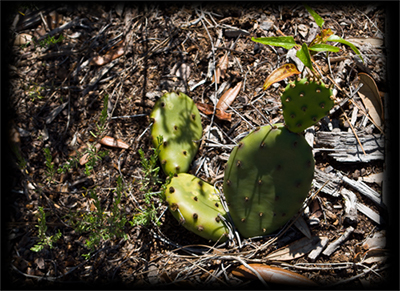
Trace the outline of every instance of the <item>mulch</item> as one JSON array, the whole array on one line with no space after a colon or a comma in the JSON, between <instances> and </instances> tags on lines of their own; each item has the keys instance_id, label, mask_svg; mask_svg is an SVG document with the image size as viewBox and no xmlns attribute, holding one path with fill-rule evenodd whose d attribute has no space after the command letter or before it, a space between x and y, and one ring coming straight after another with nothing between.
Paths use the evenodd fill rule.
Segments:
<instances>
[{"instance_id":1,"label":"mulch","mask_svg":"<svg viewBox=\"0 0 400 291\"><path fill-rule=\"evenodd\" d=\"M336 195L314 183L309 194L318 194L302 216L313 237L328 238L328 244L337 240L347 231L352 231L333 253L321 253L314 259L307 254L283 260L267 258L273 252L305 237L304 233L292 224L282 235L243 240L243 246L214 244L189 232L174 219L165 202L156 196L152 198L160 224L132 226L127 222L124 228L127 238L114 237L101 241L88 260L81 256L89 252L85 244L89 232L78 232L67 217L72 213L83 215L95 211L94 200L87 195L91 190L95 192L106 214L111 213L118 176L122 177L125 189L119 208L128 221L132 221L140 208L147 208L140 181L144 178L138 150L142 149L148 159L152 155L149 115L156 101L166 92L184 92L196 102L214 105L224 91L242 81L242 89L228 110L232 115L230 122L202 113L203 140L189 172L212 184L222 185L226 162L234 145L256 127L284 121L279 109L281 89L286 87L288 79L274 84L266 92L262 88L266 78L275 68L292 61L286 49L251 42L251 37L293 35L297 43L308 42L315 25L301 3L186 3L90 3L83 4L22 4L11 7L6 18L9 39L3 40L9 51L7 57L9 98L3 106L7 120L3 120L3 130L7 128L7 167L3 167L2 180L9 185L3 193L3 242L7 241L2 254L9 288L117 288L227 288L265 288L259 280L250 280L232 275L232 270L244 263L262 263L296 272L314 281L322 288L345 288L382 289L391 284L398 264L393 247L398 239L397 210L391 212L342 180L336 181L339 174L365 185L390 207L389 186L384 178L370 179L392 168L386 154L370 160L342 161L331 154L334 149L319 144L318 132L352 133L381 136L381 132L352 102L345 102L330 115L316 124L313 129L316 168L326 174L323 182L332 182ZM375 82L385 109L384 131L396 130L397 125L389 126L388 119L398 117L393 113L393 79L388 78L388 55L396 55L388 48L394 28L387 24L393 4L357 3L333 4L313 3L312 7L325 21L324 26L345 39L362 40L357 45L366 62L361 62L349 47L339 44L341 51L332 55L329 67L323 53L313 56L320 69L336 82L336 98L343 102L349 95L358 106L365 107L356 93L359 72L370 74ZM97 132L106 94L109 98L105 134L120 139L130 146L126 149L102 146L107 153L87 175L84 165L78 165L62 175L56 171L49 180L44 148L49 148L54 169L60 168L86 146L96 144L100 138L92 134ZM39 205L46 211L47 235L54 235L59 229L63 235L52 248L46 247L40 252L30 251L38 240L37 215ZM370 209L382 221L377 221L357 209L355 219L349 219L343 194L346 190L354 193L358 203ZM218 85L212 82L214 67L226 53L230 62ZM365 245L366 240L378 234L386 237L386 243L371 253L372 247ZM62 35L63 39L58 43L40 46L40 42L53 35L56 41ZM393 136L386 137L393 153L398 151L392 143ZM37 44L25 42L29 36L40 40ZM281 286L266 282L271 289ZM158 183L152 191L161 191Z\"/></svg>"}]
</instances>

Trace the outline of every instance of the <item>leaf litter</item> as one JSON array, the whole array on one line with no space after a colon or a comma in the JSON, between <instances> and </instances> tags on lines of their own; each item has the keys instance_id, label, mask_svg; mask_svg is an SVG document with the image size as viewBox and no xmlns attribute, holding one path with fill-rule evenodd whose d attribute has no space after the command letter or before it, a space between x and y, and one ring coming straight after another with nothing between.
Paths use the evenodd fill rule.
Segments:
<instances>
[{"instance_id":1,"label":"leaf litter","mask_svg":"<svg viewBox=\"0 0 400 291\"><path fill-rule=\"evenodd\" d=\"M203 161L196 174L203 179L214 179L217 188L220 183L227 157L238 140L258 125L282 120L278 111L279 89L289 81L284 78L263 93L263 82L286 56L288 51L261 45L256 48L250 37L292 35L298 34L289 22L310 26L301 4L239 6L207 4L203 6L150 5L75 5L62 4L51 9L40 7L20 8L27 18L16 12L12 20L18 24L10 27L23 36L41 32L41 39L62 33L66 42L52 44L40 51L27 43L28 37L17 41L14 51L10 83L13 88L9 106L16 112L13 121L17 129L31 134L19 137L20 155L14 155L20 166L27 160L28 166L21 169L14 165L8 176L13 183L12 192L16 194L7 230L10 239L12 263L10 280L20 286L52 281L108 283L114 281L141 286L193 286L205 284L213 286L246 286L248 279L234 277L232 269L248 263L272 264L277 268L282 266L321 285L343 284L349 286L362 286L361 278L376 286L382 283L387 268L381 243L377 243L376 253L362 254L367 267L353 262L349 253L355 252L355 246L383 230L384 226L365 214L369 210L382 217L387 214L374 193L381 193L382 185L368 181L368 188L353 179L358 171L363 179L383 172L384 162L378 158L363 162L348 155L335 160L330 153L342 150L331 145L319 146L319 133L339 135L344 143L351 129L340 123L340 109L315 126L314 151L318 176L311 191L318 194L318 213L301 213L312 235L311 240L294 227L283 228L278 235L241 241L242 247L214 245L186 231L174 220L161 200L153 196L155 218L146 227L125 225L126 239L113 237L103 241L89 259L82 258L89 233L77 233L65 218L68 213L85 213L97 210L93 199L86 199L90 191L96 191L103 214L110 218L118 176L122 176L126 188L120 206L129 221L147 206L140 182L144 179L138 151L141 147L148 158L151 154L148 116L156 100L165 91L183 91L197 103L212 104L222 79L230 86L236 85L220 97L217 107L221 118L213 119L213 112L202 115L203 127L219 132L222 137L218 143L201 147L196 159ZM368 5L368 16L356 12L360 7L338 5L327 10L324 6L312 5L336 34L343 32L346 40L362 37L373 37L377 31L384 31L384 11L380 6ZM106 143L109 155L98 161L89 177L84 173L88 155L80 157L81 166L74 167L63 173L55 173L49 183L42 148L49 147L55 169L74 164L72 152L95 141L90 132L96 132L106 93L113 107L108 116ZM36 254L29 251L35 241L36 224L34 210L43 205L48 215L48 236L61 229L64 235L52 248ZM367 54L365 66L378 89L385 92L385 71L374 66L385 62L380 46L367 47L363 45L358 47L362 54ZM339 83L355 79L355 72L362 74L357 65L350 67L342 61L349 58L349 52L342 50L336 54L345 58L329 65L333 80ZM341 220L348 206L338 193L340 186L353 191L357 197L357 223ZM355 132L376 135L380 132L360 110L353 123ZM53 9L61 16L60 22L47 31L40 14L46 17ZM371 110L359 97L354 96L352 102L372 115ZM209 64L214 58L217 74L205 78ZM343 101L342 109L350 116L355 105ZM339 90L337 97L342 101L352 93ZM250 33L223 34L221 28ZM317 53L312 58L321 66L324 60ZM185 64L182 70L171 74L176 64ZM228 64L228 52L238 61ZM261 24L267 20L274 24L267 29ZM41 136L42 130L48 130L46 141ZM122 46L115 46L121 36L124 41ZM374 105L381 118L384 110ZM67 74L59 74L60 68L66 69ZM350 20L352 26L340 25ZM318 218L317 223L310 223L313 218ZM159 184L152 191L160 191Z\"/></svg>"}]
</instances>

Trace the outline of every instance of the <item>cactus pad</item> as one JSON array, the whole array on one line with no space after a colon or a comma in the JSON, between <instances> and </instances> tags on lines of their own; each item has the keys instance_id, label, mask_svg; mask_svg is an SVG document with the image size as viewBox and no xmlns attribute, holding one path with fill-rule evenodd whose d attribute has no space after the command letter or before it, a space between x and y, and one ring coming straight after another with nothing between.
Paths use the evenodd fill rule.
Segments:
<instances>
[{"instance_id":1,"label":"cactus pad","mask_svg":"<svg viewBox=\"0 0 400 291\"><path fill-rule=\"evenodd\" d=\"M202 137L202 126L199 112L194 102L186 95L182 93L177 94L173 92L164 94L156 103L150 115L152 121L151 134L154 146L157 146L157 136L163 135L163 142L160 148L159 157L163 171L168 175L171 173L180 173L187 172L191 163L197 152L199 144L197 141Z\"/></svg>"},{"instance_id":2,"label":"cactus pad","mask_svg":"<svg viewBox=\"0 0 400 291\"><path fill-rule=\"evenodd\" d=\"M166 187L164 194L170 210L173 216L187 229L206 239L216 241L220 239L221 242L226 241L228 230L218 215L219 214L226 218L226 213L220 202L219 196L217 195L213 186L190 174L182 173L174 176Z\"/></svg>"},{"instance_id":3,"label":"cactus pad","mask_svg":"<svg viewBox=\"0 0 400 291\"><path fill-rule=\"evenodd\" d=\"M280 228L298 212L309 192L314 173L314 161L312 151L303 136L289 131L282 123L272 126L264 126L257 129L244 138L233 150L228 161L224 176L224 194L229 207L231 216L236 227L243 237L250 237L269 234Z\"/></svg>"},{"instance_id":4,"label":"cactus pad","mask_svg":"<svg viewBox=\"0 0 400 291\"><path fill-rule=\"evenodd\" d=\"M330 110L334 105L332 90L320 80L316 80L304 78L303 79L294 81L289 83L281 97L282 107L285 123L289 130L293 132L298 133L309 127L319 121L320 119L329 114Z\"/></svg>"}]
</instances>

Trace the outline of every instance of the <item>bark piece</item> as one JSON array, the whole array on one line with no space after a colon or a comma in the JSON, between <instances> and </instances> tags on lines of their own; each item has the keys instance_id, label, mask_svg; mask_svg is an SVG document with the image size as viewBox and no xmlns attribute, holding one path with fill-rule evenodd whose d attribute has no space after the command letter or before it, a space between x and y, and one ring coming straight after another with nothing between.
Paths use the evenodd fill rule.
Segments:
<instances>
[{"instance_id":1,"label":"bark piece","mask_svg":"<svg viewBox=\"0 0 400 291\"><path fill-rule=\"evenodd\" d=\"M371 134L357 133L359 139L366 154L364 154L356 138L353 133L343 132L331 132L321 131L316 133L315 139L316 145L313 151L314 153L320 151L329 151L329 156L333 157L336 161L343 162L368 162L376 160L384 160L384 137L380 134Z\"/></svg>"},{"instance_id":2,"label":"bark piece","mask_svg":"<svg viewBox=\"0 0 400 291\"><path fill-rule=\"evenodd\" d=\"M321 241L320 244L317 245L315 249L311 251L308 255L308 257L311 261L315 261L316 259L325 247L329 241L330 240L326 237L321 237Z\"/></svg>"},{"instance_id":3,"label":"bark piece","mask_svg":"<svg viewBox=\"0 0 400 291\"><path fill-rule=\"evenodd\" d=\"M313 183L316 189L320 189L327 181L327 183L321 190L322 193L328 194L333 196L334 197L339 197L340 193L339 194L339 189L341 181L334 173L326 173L316 168L315 169L315 173Z\"/></svg>"}]
</instances>

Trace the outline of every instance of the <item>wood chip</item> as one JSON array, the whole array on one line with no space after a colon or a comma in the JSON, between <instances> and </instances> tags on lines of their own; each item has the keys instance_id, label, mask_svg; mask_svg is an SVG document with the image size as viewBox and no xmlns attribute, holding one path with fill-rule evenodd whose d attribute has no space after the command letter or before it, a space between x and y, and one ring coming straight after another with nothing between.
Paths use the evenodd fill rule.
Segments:
<instances>
[{"instance_id":1,"label":"wood chip","mask_svg":"<svg viewBox=\"0 0 400 291\"><path fill-rule=\"evenodd\" d=\"M357 198L355 194L351 191L350 191L345 188L341 189L341 193L344 199L344 203L345 205L344 210L345 212L344 219L349 221L351 223L356 223L357 221Z\"/></svg>"},{"instance_id":2,"label":"wood chip","mask_svg":"<svg viewBox=\"0 0 400 291\"><path fill-rule=\"evenodd\" d=\"M325 185L321 190L321 192L326 194L331 195L334 197L339 197L340 195L339 190L341 182L341 179L336 175L332 173L326 173L322 171L317 168L315 168L315 174L313 182L315 189L320 189L325 183Z\"/></svg>"},{"instance_id":3,"label":"wood chip","mask_svg":"<svg viewBox=\"0 0 400 291\"><path fill-rule=\"evenodd\" d=\"M374 190L367 185L361 181L355 181L345 176L342 176L343 181L359 192L361 194L367 197L379 206L385 209L387 208L385 204L384 204L382 200L382 196ZM342 174L338 174L339 177Z\"/></svg>"},{"instance_id":4,"label":"wood chip","mask_svg":"<svg viewBox=\"0 0 400 291\"><path fill-rule=\"evenodd\" d=\"M370 219L379 224L385 224L385 221L379 213L377 213L371 209L367 206L363 204L359 203L357 203L357 210L362 213Z\"/></svg>"},{"instance_id":5,"label":"wood chip","mask_svg":"<svg viewBox=\"0 0 400 291\"><path fill-rule=\"evenodd\" d=\"M325 247L329 241L328 237L321 237L320 240L321 238L320 244L317 245L315 249L311 251L308 255L308 258L313 261L317 260L316 259Z\"/></svg>"},{"instance_id":6,"label":"wood chip","mask_svg":"<svg viewBox=\"0 0 400 291\"><path fill-rule=\"evenodd\" d=\"M339 248L342 243L347 240L350 235L354 230L354 228L350 226L345 230L345 231L342 236L341 236L336 240L328 245L328 246L323 252L324 255L329 256L335 251Z\"/></svg>"}]
</instances>

